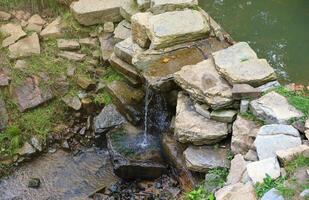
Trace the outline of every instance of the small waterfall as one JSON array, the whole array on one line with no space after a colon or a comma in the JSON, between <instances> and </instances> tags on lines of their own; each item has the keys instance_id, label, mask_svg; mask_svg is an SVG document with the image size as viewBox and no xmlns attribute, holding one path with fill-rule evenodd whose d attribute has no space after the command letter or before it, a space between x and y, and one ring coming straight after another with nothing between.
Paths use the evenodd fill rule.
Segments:
<instances>
[{"instance_id":1,"label":"small waterfall","mask_svg":"<svg viewBox=\"0 0 309 200\"><path fill-rule=\"evenodd\" d=\"M143 136L144 134L143 142L141 144L142 147L146 147L148 144L148 116L149 108L149 104L151 101L151 96L150 92L151 93L149 84L147 82L146 87L145 103L144 108L144 127Z\"/></svg>"}]
</instances>

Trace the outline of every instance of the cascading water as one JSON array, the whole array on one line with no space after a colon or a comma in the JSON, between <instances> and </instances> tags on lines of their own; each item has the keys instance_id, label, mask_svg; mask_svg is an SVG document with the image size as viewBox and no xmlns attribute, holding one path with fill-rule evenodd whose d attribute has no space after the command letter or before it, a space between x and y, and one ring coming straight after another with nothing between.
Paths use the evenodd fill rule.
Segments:
<instances>
[{"instance_id":1,"label":"cascading water","mask_svg":"<svg viewBox=\"0 0 309 200\"><path fill-rule=\"evenodd\" d=\"M149 84L146 84L146 93L145 98L144 115L144 125L143 138L144 136L142 143L141 142L141 147L145 148L148 144L148 112L149 104L151 100L150 98L151 94L149 93L151 93L150 89Z\"/></svg>"}]
</instances>

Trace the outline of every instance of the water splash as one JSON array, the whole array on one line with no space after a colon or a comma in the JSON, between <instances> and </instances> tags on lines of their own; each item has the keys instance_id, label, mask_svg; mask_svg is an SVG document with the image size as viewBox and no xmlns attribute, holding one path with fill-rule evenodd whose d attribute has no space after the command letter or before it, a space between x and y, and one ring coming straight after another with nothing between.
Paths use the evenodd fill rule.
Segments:
<instances>
[{"instance_id":1,"label":"water splash","mask_svg":"<svg viewBox=\"0 0 309 200\"><path fill-rule=\"evenodd\" d=\"M144 125L143 138L144 136L142 143L141 142L141 147L144 148L148 146L148 116L149 108L149 104L151 101L151 96L150 92L151 93L149 84L147 82L146 87L145 103L144 108Z\"/></svg>"}]
</instances>

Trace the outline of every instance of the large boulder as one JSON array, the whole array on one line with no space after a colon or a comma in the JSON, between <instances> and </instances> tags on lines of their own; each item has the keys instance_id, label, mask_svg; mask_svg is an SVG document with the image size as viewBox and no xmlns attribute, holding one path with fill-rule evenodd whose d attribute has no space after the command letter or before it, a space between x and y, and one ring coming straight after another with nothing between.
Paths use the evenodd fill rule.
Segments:
<instances>
[{"instance_id":1,"label":"large boulder","mask_svg":"<svg viewBox=\"0 0 309 200\"><path fill-rule=\"evenodd\" d=\"M222 188L215 193L216 200L256 200L258 199L256 195L255 190L251 182L245 183L247 184L238 183L231 185L226 186Z\"/></svg>"},{"instance_id":2,"label":"large boulder","mask_svg":"<svg viewBox=\"0 0 309 200\"><path fill-rule=\"evenodd\" d=\"M301 141L300 135L297 129L296 129L292 126L288 125L274 124L272 125L266 125L260 128L257 135L256 139L254 142L254 144L256 148L259 159L264 159L277 156L276 155L276 151L287 149L299 146L302 142Z\"/></svg>"},{"instance_id":3,"label":"large boulder","mask_svg":"<svg viewBox=\"0 0 309 200\"><path fill-rule=\"evenodd\" d=\"M267 175L271 177L273 179L275 179L279 177L281 172L280 171L280 166L278 161L276 157L271 157L273 158L269 158L254 162L247 164L247 171L249 176L253 182L254 183L262 183L267 176Z\"/></svg>"},{"instance_id":4,"label":"large boulder","mask_svg":"<svg viewBox=\"0 0 309 200\"><path fill-rule=\"evenodd\" d=\"M299 118L303 116L303 114L294 107L293 106L289 104L288 100L283 96L273 91L256 100L252 101L250 104L250 108L253 114L264 121L269 124L275 123L280 124L288 124L291 119L295 118Z\"/></svg>"},{"instance_id":5,"label":"large boulder","mask_svg":"<svg viewBox=\"0 0 309 200\"><path fill-rule=\"evenodd\" d=\"M226 49L216 52L213 54L215 62L216 67L220 74L231 84L249 84L253 86L259 86L263 84L276 79L276 76L273 68L268 64L266 60L262 59L258 59L256 54L250 47L246 42L240 42Z\"/></svg>"},{"instance_id":6,"label":"large boulder","mask_svg":"<svg viewBox=\"0 0 309 200\"><path fill-rule=\"evenodd\" d=\"M172 11L183 10L187 8L196 8L198 4L198 0L152 0L151 2L150 9L152 13L157 14L168 12Z\"/></svg>"},{"instance_id":7,"label":"large boulder","mask_svg":"<svg viewBox=\"0 0 309 200\"><path fill-rule=\"evenodd\" d=\"M229 162L227 158L228 149L210 147L208 146L189 146L183 153L185 158L186 164L186 165L191 171L202 172L206 173L209 169L218 168L225 168L229 167Z\"/></svg>"},{"instance_id":8,"label":"large boulder","mask_svg":"<svg viewBox=\"0 0 309 200\"><path fill-rule=\"evenodd\" d=\"M210 31L210 27L206 18L201 12L194 10L186 10L182 11L178 11L168 12L162 14L151 16L149 19L149 29L147 30L147 34L151 41L151 49L159 49L168 47L173 45L205 38L209 35Z\"/></svg>"},{"instance_id":9,"label":"large boulder","mask_svg":"<svg viewBox=\"0 0 309 200\"><path fill-rule=\"evenodd\" d=\"M70 7L76 20L81 24L87 26L103 23L108 22L118 22L122 20L122 17L120 13L120 9L123 2L123 0L78 0L80 1L73 2Z\"/></svg>"},{"instance_id":10,"label":"large boulder","mask_svg":"<svg viewBox=\"0 0 309 200\"><path fill-rule=\"evenodd\" d=\"M231 149L234 154L240 154L244 155L248 152L252 145L255 139L257 133L259 129L255 122L246 119L238 115L236 120L233 125L233 130L231 142Z\"/></svg>"},{"instance_id":11,"label":"large boulder","mask_svg":"<svg viewBox=\"0 0 309 200\"><path fill-rule=\"evenodd\" d=\"M26 34L22 29L21 25L9 23L9 24L2 25L0 28L0 33L7 37L2 41L2 47L6 47L12 44L13 44L21 38L25 36L26 36Z\"/></svg>"},{"instance_id":12,"label":"large boulder","mask_svg":"<svg viewBox=\"0 0 309 200\"><path fill-rule=\"evenodd\" d=\"M16 59L21 58L27 57L40 54L41 50L39 40L37 33L33 33L33 34L20 40L14 44L10 46L9 47L9 54L10 58Z\"/></svg>"},{"instance_id":13,"label":"large boulder","mask_svg":"<svg viewBox=\"0 0 309 200\"><path fill-rule=\"evenodd\" d=\"M175 135L178 141L182 143L192 143L196 145L213 144L218 142L227 137L228 133L228 128L226 123L218 122L208 119L196 112L194 106L189 97L184 94L185 93L180 92L178 96L177 105L176 117L175 122Z\"/></svg>"},{"instance_id":14,"label":"large boulder","mask_svg":"<svg viewBox=\"0 0 309 200\"><path fill-rule=\"evenodd\" d=\"M120 177L126 179L151 179L156 178L160 176L166 172L167 168L161 156L161 152L159 138L149 135L145 136L143 131L139 130L132 126L127 124L117 129L110 131L107 135L107 141L108 147L114 168L114 172ZM144 143L146 136L146 143Z\"/></svg>"},{"instance_id":15,"label":"large boulder","mask_svg":"<svg viewBox=\"0 0 309 200\"><path fill-rule=\"evenodd\" d=\"M209 59L199 63L195 65L191 65L185 66L179 71L174 74L175 80L179 86L189 93L192 97L199 101L207 104L211 106L212 108L217 109L232 105L233 100L232 97L231 87L218 73L211 59Z\"/></svg>"}]
</instances>

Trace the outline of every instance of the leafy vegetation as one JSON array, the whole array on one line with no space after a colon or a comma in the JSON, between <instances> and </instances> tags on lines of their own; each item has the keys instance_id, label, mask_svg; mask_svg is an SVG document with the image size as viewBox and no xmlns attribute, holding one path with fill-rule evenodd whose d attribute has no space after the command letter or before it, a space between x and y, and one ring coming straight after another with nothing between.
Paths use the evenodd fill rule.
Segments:
<instances>
[{"instance_id":1,"label":"leafy vegetation","mask_svg":"<svg viewBox=\"0 0 309 200\"><path fill-rule=\"evenodd\" d=\"M100 104L98 105L102 104L107 105L111 104L112 100L111 96L105 91L102 92L96 95L94 100L96 104Z\"/></svg>"}]
</instances>

